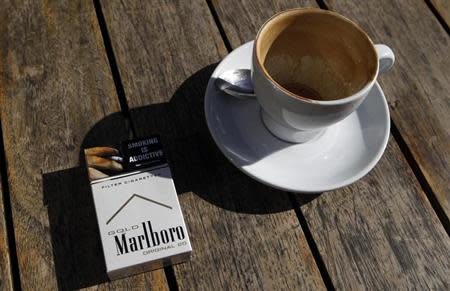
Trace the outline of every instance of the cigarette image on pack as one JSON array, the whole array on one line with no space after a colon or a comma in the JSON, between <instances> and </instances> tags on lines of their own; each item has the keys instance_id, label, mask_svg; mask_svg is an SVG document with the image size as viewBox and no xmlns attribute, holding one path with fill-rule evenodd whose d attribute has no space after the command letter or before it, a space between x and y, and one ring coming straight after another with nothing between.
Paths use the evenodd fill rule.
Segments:
<instances>
[{"instance_id":1,"label":"cigarette image on pack","mask_svg":"<svg viewBox=\"0 0 450 291\"><path fill-rule=\"evenodd\" d=\"M158 135L146 138L126 141L118 146L100 146L88 148L84 150L92 191L103 249L107 273L110 279L115 279L177 263L183 262L188 259L192 250L190 242L170 170Z\"/></svg>"}]
</instances>

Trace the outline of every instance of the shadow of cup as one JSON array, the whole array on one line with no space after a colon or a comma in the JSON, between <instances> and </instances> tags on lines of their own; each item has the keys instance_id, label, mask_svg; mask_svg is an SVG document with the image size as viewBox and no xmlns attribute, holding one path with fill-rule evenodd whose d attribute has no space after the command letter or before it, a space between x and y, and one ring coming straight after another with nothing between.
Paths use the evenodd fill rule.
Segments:
<instances>
[{"instance_id":1,"label":"shadow of cup","mask_svg":"<svg viewBox=\"0 0 450 291\"><path fill-rule=\"evenodd\" d=\"M83 148L97 146L114 146L125 140L133 137L133 131L138 138L156 134L160 135L172 172L175 185L180 199L181 207L185 208L183 194L190 192L218 207L239 213L266 214L290 210L294 207L288 193L268 187L248 177L233 166L221 153L210 136L204 116L204 95L208 81L217 64L213 64L204 68L185 80L167 103L154 104L129 110L129 118L120 113L115 113L106 117L93 126L81 144L79 159L81 166L56 172L43 174L44 203L47 205L54 259L59 290L72 290L99 284L107 281L106 271L91 190L85 167ZM298 195L300 204L308 202L318 195Z\"/></svg>"}]
</instances>

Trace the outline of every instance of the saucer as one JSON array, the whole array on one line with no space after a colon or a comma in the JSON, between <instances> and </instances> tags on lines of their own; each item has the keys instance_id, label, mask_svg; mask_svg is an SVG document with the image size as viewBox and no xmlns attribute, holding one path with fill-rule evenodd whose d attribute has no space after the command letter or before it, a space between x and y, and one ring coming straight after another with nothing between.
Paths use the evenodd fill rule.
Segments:
<instances>
[{"instance_id":1,"label":"saucer","mask_svg":"<svg viewBox=\"0 0 450 291\"><path fill-rule=\"evenodd\" d=\"M250 70L253 44L253 40L241 46L229 54L217 67L210 78L205 95L205 113L208 126L212 136L220 150L236 167L251 177L263 183L276 188L292 192L313 193L328 191L348 185L363 177L374 167L381 157L386 147L389 138L390 122L388 107L384 94L378 83L373 86L372 90L358 109L342 121L327 128L323 134L315 139L301 144L294 144L285 142L275 137L267 130L262 122L260 114L260 107L255 99L242 100L228 95L216 88L214 81L221 73L227 70L241 68Z\"/></svg>"}]
</instances>

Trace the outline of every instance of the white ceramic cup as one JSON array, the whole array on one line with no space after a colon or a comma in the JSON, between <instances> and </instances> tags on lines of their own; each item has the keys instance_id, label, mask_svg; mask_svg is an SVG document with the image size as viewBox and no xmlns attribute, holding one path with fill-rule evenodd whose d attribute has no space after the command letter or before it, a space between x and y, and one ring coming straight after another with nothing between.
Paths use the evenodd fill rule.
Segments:
<instances>
[{"instance_id":1,"label":"white ceramic cup","mask_svg":"<svg viewBox=\"0 0 450 291\"><path fill-rule=\"evenodd\" d=\"M270 132L280 139L294 143L301 143L315 138L331 125L343 119L356 110L364 100L375 83L379 72L388 71L396 59L391 49L385 45L374 45L366 33L357 24L334 12L311 8L300 8L285 11L277 14L264 23L257 35L254 44L252 63L252 80L256 97L262 108L261 112L263 122Z\"/></svg>"}]
</instances>

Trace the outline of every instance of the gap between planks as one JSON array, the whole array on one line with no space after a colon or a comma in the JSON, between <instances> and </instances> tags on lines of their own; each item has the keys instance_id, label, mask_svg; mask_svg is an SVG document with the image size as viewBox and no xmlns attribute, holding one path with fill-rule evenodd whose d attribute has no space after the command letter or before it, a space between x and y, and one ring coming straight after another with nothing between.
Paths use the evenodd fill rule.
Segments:
<instances>
[{"instance_id":1,"label":"gap between planks","mask_svg":"<svg viewBox=\"0 0 450 291\"><path fill-rule=\"evenodd\" d=\"M307 221L301 210L300 204L297 202L293 193L289 193L289 198L295 212L298 220L303 231L307 242L315 261L318 268L327 290L336 290L332 282L330 275L329 275L319 250L318 249L317 245L314 240L311 232L308 226Z\"/></svg>"},{"instance_id":2,"label":"gap between planks","mask_svg":"<svg viewBox=\"0 0 450 291\"><path fill-rule=\"evenodd\" d=\"M447 33L448 34L450 35L450 29L448 25L446 19L445 21L444 17L439 11L438 7L437 7L433 4L431 0L424 0L426 4L430 10L434 15L438 21Z\"/></svg>"},{"instance_id":3,"label":"gap between planks","mask_svg":"<svg viewBox=\"0 0 450 291\"><path fill-rule=\"evenodd\" d=\"M221 23L218 15L211 0L206 0L209 10L218 29L225 46L228 52L230 52L233 50L229 40Z\"/></svg>"},{"instance_id":4,"label":"gap between planks","mask_svg":"<svg viewBox=\"0 0 450 291\"><path fill-rule=\"evenodd\" d=\"M1 186L3 194L3 205L5 222L6 230L6 236L9 252L8 251L13 288L13 290L21 290L20 275L16 246L14 229L11 206L10 194L8 182L8 178L6 160L3 137L2 124L0 118L0 176Z\"/></svg>"},{"instance_id":5,"label":"gap between planks","mask_svg":"<svg viewBox=\"0 0 450 291\"><path fill-rule=\"evenodd\" d=\"M130 117L130 113L121 77L118 68L115 55L113 49L107 26L101 6L100 0L93 0L94 5L99 27L101 32L102 37L111 71L120 105L121 111L123 115L128 128L130 128L130 138L137 138L135 127ZM175 275L174 270L172 266L164 266L164 271L168 285L169 291L177 291L179 290Z\"/></svg>"},{"instance_id":6,"label":"gap between planks","mask_svg":"<svg viewBox=\"0 0 450 291\"><path fill-rule=\"evenodd\" d=\"M94 7L102 37L108 61L119 101L121 111L131 130L133 139L136 135L136 132L134 126L131 121L128 103L127 102L123 85L119 70L117 64L111 41L101 6L100 0L93 0Z\"/></svg>"},{"instance_id":7,"label":"gap between planks","mask_svg":"<svg viewBox=\"0 0 450 291\"><path fill-rule=\"evenodd\" d=\"M444 210L437 199L431 187L420 169L409 148L402 136L395 123L391 119L391 133L399 147L409 166L412 170L421 187L432 207L443 226L448 236L450 237L450 223L449 219L446 215Z\"/></svg>"}]
</instances>

